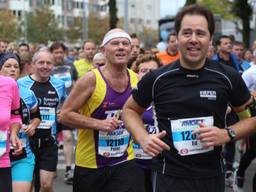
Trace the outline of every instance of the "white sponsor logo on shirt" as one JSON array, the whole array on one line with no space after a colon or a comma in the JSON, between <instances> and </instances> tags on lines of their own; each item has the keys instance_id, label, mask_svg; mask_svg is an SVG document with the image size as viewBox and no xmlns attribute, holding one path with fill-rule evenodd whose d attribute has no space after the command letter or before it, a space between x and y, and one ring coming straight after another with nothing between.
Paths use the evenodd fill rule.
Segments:
<instances>
[{"instance_id":1,"label":"white sponsor logo on shirt","mask_svg":"<svg viewBox=\"0 0 256 192\"><path fill-rule=\"evenodd\" d=\"M211 90L204 90L200 91L200 98L208 98L210 100L216 100L217 95L216 92L217 91Z\"/></svg>"},{"instance_id":2,"label":"white sponsor logo on shirt","mask_svg":"<svg viewBox=\"0 0 256 192\"><path fill-rule=\"evenodd\" d=\"M57 92L53 91L48 91L48 94L55 94Z\"/></svg>"}]
</instances>

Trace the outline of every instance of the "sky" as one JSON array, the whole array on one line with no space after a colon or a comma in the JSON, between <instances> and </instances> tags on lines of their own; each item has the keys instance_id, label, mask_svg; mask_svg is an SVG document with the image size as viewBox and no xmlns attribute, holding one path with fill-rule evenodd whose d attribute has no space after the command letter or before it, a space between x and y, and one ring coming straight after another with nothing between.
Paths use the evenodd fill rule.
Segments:
<instances>
[{"instance_id":1,"label":"sky","mask_svg":"<svg viewBox=\"0 0 256 192\"><path fill-rule=\"evenodd\" d=\"M169 15L170 16L175 16L180 7L182 7L185 3L186 0L160 0L160 16L161 18Z\"/></svg>"}]
</instances>

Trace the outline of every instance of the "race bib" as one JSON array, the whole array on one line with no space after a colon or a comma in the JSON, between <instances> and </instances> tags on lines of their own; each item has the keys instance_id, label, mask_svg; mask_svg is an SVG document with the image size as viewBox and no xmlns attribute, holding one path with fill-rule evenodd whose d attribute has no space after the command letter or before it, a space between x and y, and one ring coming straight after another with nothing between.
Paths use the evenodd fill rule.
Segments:
<instances>
[{"instance_id":1,"label":"race bib","mask_svg":"<svg viewBox=\"0 0 256 192\"><path fill-rule=\"evenodd\" d=\"M55 122L56 120L56 115L55 108L45 107L39 107L40 109L41 118L41 122L39 126L37 127L40 129L51 129L51 128Z\"/></svg>"},{"instance_id":2,"label":"race bib","mask_svg":"<svg viewBox=\"0 0 256 192\"><path fill-rule=\"evenodd\" d=\"M144 152L140 144L134 143L133 142L133 146L135 158L140 159L152 159L152 157ZM146 125L144 125L146 129L149 134L154 134L158 132L156 129L156 127L152 125L144 124Z\"/></svg>"},{"instance_id":3,"label":"race bib","mask_svg":"<svg viewBox=\"0 0 256 192\"><path fill-rule=\"evenodd\" d=\"M99 131L98 148L98 153L103 156L106 157L110 158L111 157L120 157L125 153L129 143L130 135L128 131L123 127L119 127L119 128L111 132L107 132Z\"/></svg>"},{"instance_id":4,"label":"race bib","mask_svg":"<svg viewBox=\"0 0 256 192\"><path fill-rule=\"evenodd\" d=\"M25 131L24 131L27 126L28 125L23 124L22 127L19 132L18 135L19 138L22 143L22 146L25 147L26 146L27 138L26 140L26 135Z\"/></svg>"},{"instance_id":5,"label":"race bib","mask_svg":"<svg viewBox=\"0 0 256 192\"><path fill-rule=\"evenodd\" d=\"M7 143L7 131L0 131L0 157L1 157L6 153Z\"/></svg>"},{"instance_id":6,"label":"race bib","mask_svg":"<svg viewBox=\"0 0 256 192\"><path fill-rule=\"evenodd\" d=\"M197 139L197 136L191 133L197 128L198 128L200 123L204 124L206 126L213 126L213 118L214 117L210 116L209 117L189 118L185 119L171 120L171 124L172 136L174 146L178 151L178 153L182 156L192 155L197 154L208 152L214 149L213 147L205 147L201 141Z\"/></svg>"}]
</instances>

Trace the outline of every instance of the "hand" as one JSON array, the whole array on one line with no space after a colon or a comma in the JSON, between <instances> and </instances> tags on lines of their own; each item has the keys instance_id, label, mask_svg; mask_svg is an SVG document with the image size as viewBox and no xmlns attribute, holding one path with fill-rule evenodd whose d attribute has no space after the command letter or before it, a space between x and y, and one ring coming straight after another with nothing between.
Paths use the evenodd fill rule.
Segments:
<instances>
[{"instance_id":1,"label":"hand","mask_svg":"<svg viewBox=\"0 0 256 192\"><path fill-rule=\"evenodd\" d=\"M166 131L162 131L162 132L155 134L148 134L148 137L144 138L140 143L142 147L144 152L153 157L156 156L164 150L170 150L170 148L166 143L161 140L161 138L165 137L166 133Z\"/></svg>"},{"instance_id":2,"label":"hand","mask_svg":"<svg viewBox=\"0 0 256 192\"><path fill-rule=\"evenodd\" d=\"M33 125L29 124L29 125L24 128L23 128L25 133L29 136L31 137L32 136L35 134L35 127Z\"/></svg>"},{"instance_id":3,"label":"hand","mask_svg":"<svg viewBox=\"0 0 256 192\"><path fill-rule=\"evenodd\" d=\"M11 144L14 150L13 155L18 155L22 154L22 150L23 146L22 148L22 143L18 137L17 134L13 133L12 132L10 139Z\"/></svg>"},{"instance_id":4,"label":"hand","mask_svg":"<svg viewBox=\"0 0 256 192\"><path fill-rule=\"evenodd\" d=\"M251 91L251 94L255 99L256 95L256 91L252 90L254 91Z\"/></svg>"},{"instance_id":5,"label":"hand","mask_svg":"<svg viewBox=\"0 0 256 192\"><path fill-rule=\"evenodd\" d=\"M207 126L209 127L202 125L204 124L199 124L200 127L193 132L193 134L196 134L198 139L202 142L204 146L208 147L215 146L219 146L224 144L230 141L230 139L228 135L227 130L218 128L219 127L211 126L213 127Z\"/></svg>"},{"instance_id":6,"label":"hand","mask_svg":"<svg viewBox=\"0 0 256 192\"><path fill-rule=\"evenodd\" d=\"M123 122L121 121L114 117L114 118L102 120L99 120L99 123L97 123L97 130L109 132L115 131L114 130Z\"/></svg>"}]
</instances>

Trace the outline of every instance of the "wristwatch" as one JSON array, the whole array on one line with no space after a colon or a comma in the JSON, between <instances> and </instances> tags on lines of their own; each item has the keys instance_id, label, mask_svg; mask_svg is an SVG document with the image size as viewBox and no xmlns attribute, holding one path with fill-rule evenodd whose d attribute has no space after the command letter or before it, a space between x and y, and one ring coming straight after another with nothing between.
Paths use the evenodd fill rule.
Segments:
<instances>
[{"instance_id":1,"label":"wristwatch","mask_svg":"<svg viewBox=\"0 0 256 192\"><path fill-rule=\"evenodd\" d=\"M231 142L235 140L236 135L235 131L231 128L226 127L228 128L226 128L229 138L230 136L230 140Z\"/></svg>"}]
</instances>

